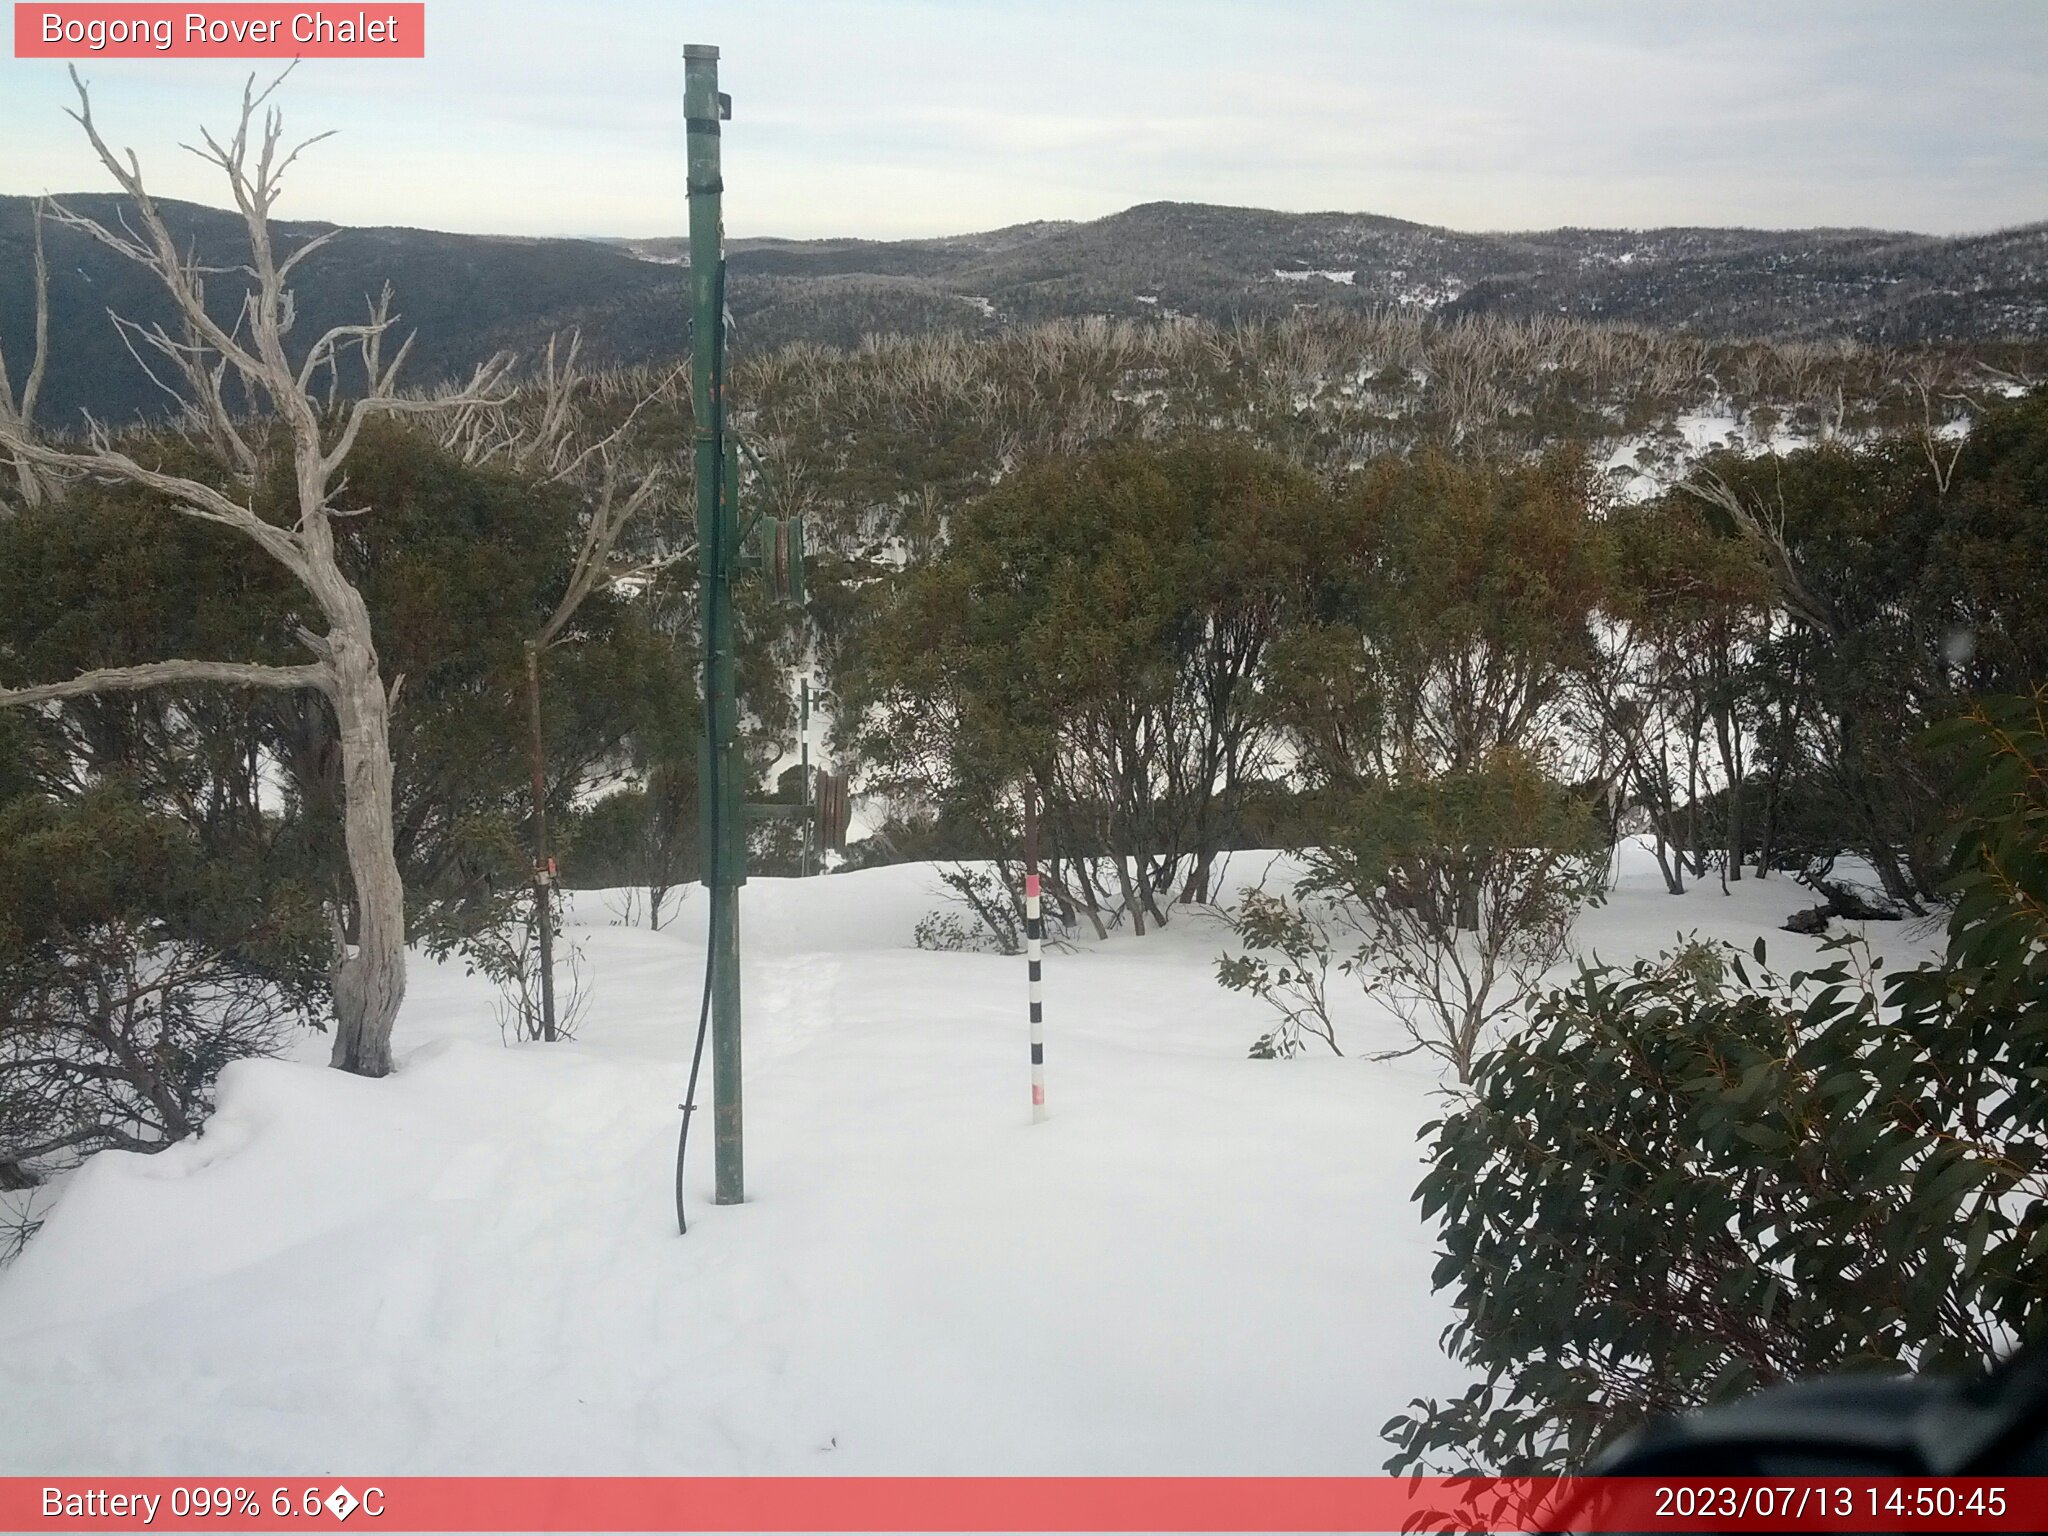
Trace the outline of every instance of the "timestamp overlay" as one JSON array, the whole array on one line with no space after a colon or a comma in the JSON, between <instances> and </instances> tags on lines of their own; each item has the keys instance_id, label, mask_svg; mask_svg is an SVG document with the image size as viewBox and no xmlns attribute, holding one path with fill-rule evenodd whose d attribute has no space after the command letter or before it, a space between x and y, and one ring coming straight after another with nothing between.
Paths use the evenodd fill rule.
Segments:
<instances>
[{"instance_id":1,"label":"timestamp overlay","mask_svg":"<svg viewBox=\"0 0 2048 1536\"><path fill-rule=\"evenodd\" d=\"M1501 1532L1924 1531L2034 1532L2048 1529L2048 1478L1438 1478L1082 1477L448 1478L351 1476L326 1478L0 1478L0 1531L258 1531L345 1528L384 1531L1161 1531L1303 1532L1437 1530Z\"/></svg>"}]
</instances>

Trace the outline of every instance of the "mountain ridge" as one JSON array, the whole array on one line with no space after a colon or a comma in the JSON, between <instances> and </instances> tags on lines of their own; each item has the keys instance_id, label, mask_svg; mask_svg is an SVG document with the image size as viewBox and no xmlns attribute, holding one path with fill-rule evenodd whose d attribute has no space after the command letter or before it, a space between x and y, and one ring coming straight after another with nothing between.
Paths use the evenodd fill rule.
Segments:
<instances>
[{"instance_id":1,"label":"mountain ridge","mask_svg":"<svg viewBox=\"0 0 2048 1536\"><path fill-rule=\"evenodd\" d=\"M1844 337L1875 343L1960 345L2048 341L2048 221L1959 236L1864 228L1761 229L1690 226L1471 233L1367 212L1298 213L1157 200L1091 221L1032 221L979 232L913 239L734 237L727 248L736 348L760 351L797 339L846 346L876 332L978 331L1088 314L1146 321L1186 315L1225 323L1283 317L1305 308L1405 308L1441 317L1552 315L1693 330L1708 336ZM531 354L552 331L580 328L592 363L653 363L680 355L687 339L685 241L454 234L408 226L346 226L306 219L275 224L284 245L339 229L333 245L295 274L302 324L309 332L354 319L388 278L407 327L417 329L413 383L455 378L501 347ZM143 274L75 230L49 226L53 346L41 420L74 425L83 409L114 421L146 416L166 405L105 317L108 309L145 322L165 315ZM0 349L23 358L33 326L31 198L0 196ZM208 263L236 258L238 216L202 204L162 202L176 235ZM60 199L80 211L111 219L123 199L98 192Z\"/></svg>"}]
</instances>

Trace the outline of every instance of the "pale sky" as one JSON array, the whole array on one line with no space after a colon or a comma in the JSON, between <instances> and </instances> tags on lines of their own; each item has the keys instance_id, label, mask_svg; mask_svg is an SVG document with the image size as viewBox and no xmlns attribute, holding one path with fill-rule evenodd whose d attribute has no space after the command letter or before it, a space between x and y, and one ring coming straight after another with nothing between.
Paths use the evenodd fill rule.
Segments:
<instances>
[{"instance_id":1,"label":"pale sky","mask_svg":"<svg viewBox=\"0 0 2048 1536\"><path fill-rule=\"evenodd\" d=\"M424 61L306 61L286 88L289 129L339 131L300 162L281 211L286 216L510 234L654 235L683 229L682 44L716 43L736 113L724 136L728 231L736 235L895 237L965 232L1039 218L1087 219L1158 199L1379 213L1471 230L1655 224L1868 225L1953 233L2048 219L2048 4L2037 0L1718 0L1496 0L428 0ZM175 59L83 63L108 137L137 149L156 192L219 204L225 193L177 143L232 111L248 63ZM106 185L63 107L70 95L61 62L0 58L0 192L77 191Z\"/></svg>"}]
</instances>

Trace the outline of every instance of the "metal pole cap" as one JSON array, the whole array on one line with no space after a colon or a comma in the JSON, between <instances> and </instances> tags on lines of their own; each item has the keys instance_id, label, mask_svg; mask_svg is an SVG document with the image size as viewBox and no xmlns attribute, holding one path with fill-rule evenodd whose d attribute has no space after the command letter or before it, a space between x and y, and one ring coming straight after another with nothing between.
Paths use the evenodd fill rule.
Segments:
<instances>
[{"instance_id":1,"label":"metal pole cap","mask_svg":"<svg viewBox=\"0 0 2048 1536\"><path fill-rule=\"evenodd\" d=\"M719 49L716 45L686 44L683 50L684 59L715 61L719 58Z\"/></svg>"}]
</instances>

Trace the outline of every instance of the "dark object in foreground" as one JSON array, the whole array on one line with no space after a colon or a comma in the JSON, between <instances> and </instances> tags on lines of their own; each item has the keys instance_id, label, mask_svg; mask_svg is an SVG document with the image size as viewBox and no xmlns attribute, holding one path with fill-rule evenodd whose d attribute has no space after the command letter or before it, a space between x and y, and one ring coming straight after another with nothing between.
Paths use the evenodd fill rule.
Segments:
<instances>
[{"instance_id":1,"label":"dark object in foreground","mask_svg":"<svg viewBox=\"0 0 2048 1536\"><path fill-rule=\"evenodd\" d=\"M1679 1418L1651 1422L1624 1438L1585 1469L1588 1478L1715 1478L1742 1479L2039 1477L2048 1474L2048 1350L2036 1347L2024 1351L1982 1376L1965 1380L1927 1376L1839 1375L1781 1385ZM1559 1511L1553 1529L1583 1529L1584 1505Z\"/></svg>"},{"instance_id":2,"label":"dark object in foreground","mask_svg":"<svg viewBox=\"0 0 2048 1536\"><path fill-rule=\"evenodd\" d=\"M1830 907L1824 904L1799 910L1788 916L1781 926L1784 931L1807 936L1818 936L1826 933L1832 912Z\"/></svg>"},{"instance_id":3,"label":"dark object in foreground","mask_svg":"<svg viewBox=\"0 0 2048 1536\"><path fill-rule=\"evenodd\" d=\"M1651 1423L1618 1443L1587 1470L1599 1476L1899 1476L2048 1475L2048 1349L2028 1349L1978 1379L1845 1375L1785 1384L1678 1419Z\"/></svg>"}]
</instances>

